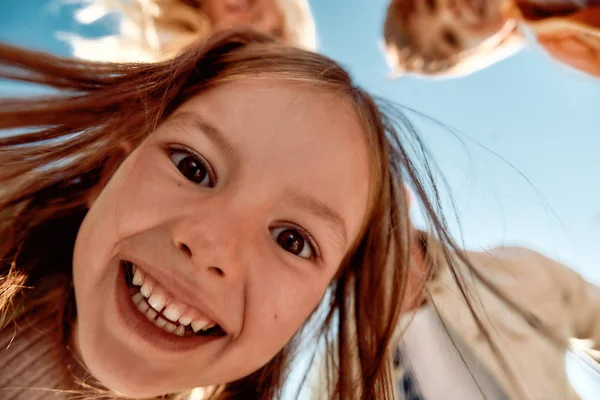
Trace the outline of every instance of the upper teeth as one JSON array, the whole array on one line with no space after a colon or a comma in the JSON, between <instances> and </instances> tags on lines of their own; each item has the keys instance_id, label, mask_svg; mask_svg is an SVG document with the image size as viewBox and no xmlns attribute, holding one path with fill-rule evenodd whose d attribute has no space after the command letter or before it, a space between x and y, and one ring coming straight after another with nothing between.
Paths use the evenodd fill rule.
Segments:
<instances>
[{"instance_id":1,"label":"upper teeth","mask_svg":"<svg viewBox=\"0 0 600 400\"><path fill-rule=\"evenodd\" d=\"M134 275L132 280L132 284L136 286L142 286L144 282L143 275L142 271L134 266L133 268L134 272Z\"/></svg>"},{"instance_id":2,"label":"upper teeth","mask_svg":"<svg viewBox=\"0 0 600 400\"><path fill-rule=\"evenodd\" d=\"M163 311L163 313L168 319L172 321L176 321L180 320L182 308L179 305L175 304L169 304Z\"/></svg>"},{"instance_id":3,"label":"upper teeth","mask_svg":"<svg viewBox=\"0 0 600 400\"><path fill-rule=\"evenodd\" d=\"M144 296L144 297L149 298L152 293L153 287L149 280L148 282L146 282L141 286L140 291Z\"/></svg>"},{"instance_id":4,"label":"upper teeth","mask_svg":"<svg viewBox=\"0 0 600 400\"><path fill-rule=\"evenodd\" d=\"M191 322L192 330L196 333L200 331L205 331L215 326L215 324L207 320L199 319L200 320L195 320Z\"/></svg>"},{"instance_id":5,"label":"upper teeth","mask_svg":"<svg viewBox=\"0 0 600 400\"><path fill-rule=\"evenodd\" d=\"M178 302L150 277L145 275L143 271L134 266L133 269L134 275L132 281L132 285L140 287L140 292L132 296L132 300L141 312L146 314L152 321L160 311L169 321L159 317L154 322L160 327L171 333L176 333L179 337L184 335L185 326L191 325L192 330L196 333L200 331L206 331L216 326L216 323L205 317L198 311L191 308L182 303ZM178 326L173 323L181 324Z\"/></svg>"},{"instance_id":6,"label":"upper teeth","mask_svg":"<svg viewBox=\"0 0 600 400\"><path fill-rule=\"evenodd\" d=\"M152 308L153 308L158 312L162 311L165 305L166 301L165 296L157 290L155 290L152 295L148 298L148 302Z\"/></svg>"}]
</instances>

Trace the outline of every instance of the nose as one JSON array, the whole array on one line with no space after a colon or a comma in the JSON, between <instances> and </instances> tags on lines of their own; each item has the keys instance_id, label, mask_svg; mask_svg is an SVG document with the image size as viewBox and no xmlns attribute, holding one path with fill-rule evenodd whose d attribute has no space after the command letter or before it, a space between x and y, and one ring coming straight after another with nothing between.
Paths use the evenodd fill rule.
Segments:
<instances>
[{"instance_id":1,"label":"nose","mask_svg":"<svg viewBox=\"0 0 600 400\"><path fill-rule=\"evenodd\" d=\"M172 231L172 237L173 243L182 256L186 258L198 274L223 280L234 281L243 275L243 266L238 237L242 234L240 227L231 221L213 216L202 217L183 218L174 224Z\"/></svg>"}]
</instances>

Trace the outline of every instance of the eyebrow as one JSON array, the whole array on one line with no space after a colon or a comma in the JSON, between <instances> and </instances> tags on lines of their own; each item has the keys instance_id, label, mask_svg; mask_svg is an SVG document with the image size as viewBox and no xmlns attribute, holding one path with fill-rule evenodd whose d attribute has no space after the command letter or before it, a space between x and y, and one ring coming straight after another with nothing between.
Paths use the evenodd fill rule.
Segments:
<instances>
[{"instance_id":1,"label":"eyebrow","mask_svg":"<svg viewBox=\"0 0 600 400\"><path fill-rule=\"evenodd\" d=\"M234 146L230 140L222 131L193 112L183 111L173 115L171 122L183 125L190 125L194 128L202 132L218 147L225 153L230 155L234 155Z\"/></svg>"},{"instance_id":2,"label":"eyebrow","mask_svg":"<svg viewBox=\"0 0 600 400\"><path fill-rule=\"evenodd\" d=\"M308 195L296 193L288 193L290 200L300 207L304 208L318 217L324 219L334 228L332 231L336 237L333 239L344 248L347 244L347 230L345 220L331 207L317 199Z\"/></svg>"}]
</instances>

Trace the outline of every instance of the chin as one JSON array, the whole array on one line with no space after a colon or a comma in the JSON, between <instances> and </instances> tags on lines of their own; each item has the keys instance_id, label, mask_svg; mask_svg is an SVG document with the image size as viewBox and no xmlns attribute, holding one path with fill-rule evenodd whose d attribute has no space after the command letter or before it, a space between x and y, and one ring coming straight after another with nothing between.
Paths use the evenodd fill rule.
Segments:
<instances>
[{"instance_id":1,"label":"chin","mask_svg":"<svg viewBox=\"0 0 600 400\"><path fill-rule=\"evenodd\" d=\"M121 397L130 398L153 398L170 393L181 392L184 390L176 390L157 387L150 383L158 381L154 379L148 379L147 375L143 374L128 373L126 377L124 374L118 374L116 370L104 370L100 369L92 373L95 375L102 386Z\"/></svg>"},{"instance_id":2,"label":"chin","mask_svg":"<svg viewBox=\"0 0 600 400\"><path fill-rule=\"evenodd\" d=\"M130 398L151 398L174 392L173 388L160 387L162 383L169 381L158 371L152 371L148 363L141 362L136 357L121 349L115 348L114 343L109 343L99 335L79 341L79 350L80 356L89 374L95 379L96 383L103 390L108 390L121 397Z\"/></svg>"}]
</instances>

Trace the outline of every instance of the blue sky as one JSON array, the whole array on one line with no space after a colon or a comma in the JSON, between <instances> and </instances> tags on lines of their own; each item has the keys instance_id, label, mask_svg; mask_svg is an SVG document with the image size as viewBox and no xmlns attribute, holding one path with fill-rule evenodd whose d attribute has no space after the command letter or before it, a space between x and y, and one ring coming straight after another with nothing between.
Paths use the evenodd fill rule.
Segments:
<instances>
[{"instance_id":1,"label":"blue sky","mask_svg":"<svg viewBox=\"0 0 600 400\"><path fill-rule=\"evenodd\" d=\"M568 69L552 61L541 51L533 47L485 70L461 79L431 81L408 77L392 80L379 47L386 0L311 0L318 28L319 50L344 64L361 85L372 92L419 111L458 131L458 135L422 117L414 119L446 180L457 207L457 219L451 218L452 228L457 235L461 233L467 247L476 248L505 244L516 244L534 248L563 261L579 271L587 278L600 284L597 250L600 238L600 82ZM55 38L56 31L75 32L89 37L110 33L114 21L106 19L90 27L81 27L72 18L73 6L58 7L59 0L3 0L0 15L0 40L67 55L70 47ZM0 91L5 92L13 88L0 85Z\"/></svg>"}]
</instances>

